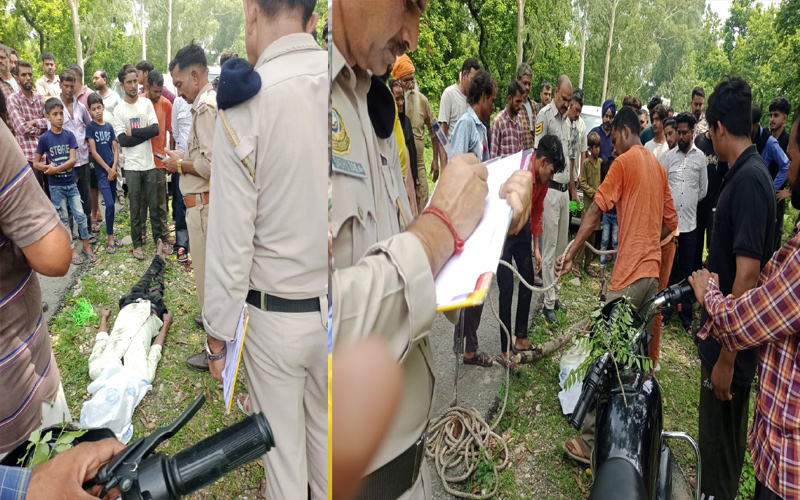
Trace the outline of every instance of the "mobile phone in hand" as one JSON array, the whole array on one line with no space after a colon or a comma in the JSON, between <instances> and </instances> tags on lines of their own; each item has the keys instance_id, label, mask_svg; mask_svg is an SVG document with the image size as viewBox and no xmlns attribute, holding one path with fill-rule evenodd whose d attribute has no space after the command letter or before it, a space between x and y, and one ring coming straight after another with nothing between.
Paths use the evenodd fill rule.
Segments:
<instances>
[{"instance_id":1,"label":"mobile phone in hand","mask_svg":"<svg viewBox=\"0 0 800 500\"><path fill-rule=\"evenodd\" d=\"M167 157L162 154L158 153L154 153L154 156L162 161L166 159L166 158Z\"/></svg>"}]
</instances>

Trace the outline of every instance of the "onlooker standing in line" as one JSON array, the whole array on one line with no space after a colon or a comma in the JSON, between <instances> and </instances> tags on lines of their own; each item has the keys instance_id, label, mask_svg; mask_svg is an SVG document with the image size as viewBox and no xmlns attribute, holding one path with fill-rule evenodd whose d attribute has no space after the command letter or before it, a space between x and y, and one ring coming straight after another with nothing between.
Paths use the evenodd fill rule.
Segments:
<instances>
[{"instance_id":1,"label":"onlooker standing in line","mask_svg":"<svg viewBox=\"0 0 800 500\"><path fill-rule=\"evenodd\" d=\"M480 68L479 62L474 58L468 58L463 62L458 82L451 85L444 90L440 102L438 120L443 132L449 138L458 120L466 113L468 108L467 99L467 95L469 91L471 82L475 74Z\"/></svg>"},{"instance_id":2,"label":"onlooker standing in line","mask_svg":"<svg viewBox=\"0 0 800 500\"><path fill-rule=\"evenodd\" d=\"M600 148L600 137L598 133L593 131L587 136L587 143L589 155L585 158L580 173L580 183L583 194L583 199L582 218L585 217L593 201L595 193L601 182L601 160L599 156ZM593 271L590 267L594 254L583 247L578 250L575 259L576 265L573 271L579 278L581 266L587 275L593 278L599 277L597 273ZM599 223L596 228L594 236L590 237L589 242L598 249L598 235L597 231L602 228Z\"/></svg>"},{"instance_id":3,"label":"onlooker standing in line","mask_svg":"<svg viewBox=\"0 0 800 500\"><path fill-rule=\"evenodd\" d=\"M119 241L114 235L114 229L116 190L116 179L119 156L119 146L113 125L104 121L105 109L103 98L98 93L93 93L88 97L89 108L93 121L87 126L86 135L89 148L93 161L95 173L100 191L105 202L106 238L105 248L108 253L116 253L116 248L121 245Z\"/></svg>"},{"instance_id":4,"label":"onlooker standing in line","mask_svg":"<svg viewBox=\"0 0 800 500\"><path fill-rule=\"evenodd\" d=\"M155 192L156 172L150 139L157 136L159 132L159 124L152 104L149 99L139 97L136 69L128 64L119 69L118 78L125 92L125 98L116 107L114 113L114 128L120 147L124 148L126 181L129 191L132 244L134 248L133 256L139 260L144 260L142 236L146 228L146 220L141 220L141 204L148 203L152 225L155 229L161 223L154 217L158 213L157 196Z\"/></svg>"},{"instance_id":5,"label":"onlooker standing in line","mask_svg":"<svg viewBox=\"0 0 800 500\"><path fill-rule=\"evenodd\" d=\"M88 111L84 105L74 98L77 79L74 72L66 68L59 76L61 90L60 99L63 105L64 129L70 131L75 137L78 146L74 171L78 188L81 198L84 214L89 218L92 213L91 184L91 176L89 160L88 144L86 140L86 127L92 120ZM95 238L91 237L93 243Z\"/></svg>"},{"instance_id":6,"label":"onlooker standing in line","mask_svg":"<svg viewBox=\"0 0 800 500\"><path fill-rule=\"evenodd\" d=\"M787 171L790 163L787 156L771 133L760 126L760 120L762 116L762 109L754 103L752 107L752 119L751 138L768 169L769 173L772 178L777 201L776 210L774 251L780 248L783 231L783 222L785 210L785 199L789 195L782 189L786 182Z\"/></svg>"},{"instance_id":7,"label":"onlooker standing in line","mask_svg":"<svg viewBox=\"0 0 800 500\"><path fill-rule=\"evenodd\" d=\"M533 130L535 126L536 117L539 111L538 104L530 99L530 95L532 87L532 70L529 64L523 63L518 66L516 76L523 88L524 92L524 98L520 112L520 131L522 143L522 150L534 149L534 137Z\"/></svg>"},{"instance_id":8,"label":"onlooker standing in line","mask_svg":"<svg viewBox=\"0 0 800 500\"><path fill-rule=\"evenodd\" d=\"M190 248L189 235L186 222L186 208L180 188L180 175L177 171L172 173L173 197L173 217L175 221L175 243L173 247L178 262L187 262ZM177 98L172 108L172 116L173 132L170 137L170 150L176 150L184 154L187 150L187 142L192 123L191 105L184 98Z\"/></svg>"},{"instance_id":9,"label":"onlooker standing in line","mask_svg":"<svg viewBox=\"0 0 800 500\"><path fill-rule=\"evenodd\" d=\"M151 101L159 124L159 134L151 139L153 154L165 155L167 147L167 133L172 134L172 105L162 94L164 87L163 75L157 70L152 70L148 74L144 92L140 97L145 97ZM154 156L154 160L156 168L155 177L155 193L158 210L154 219L158 221L158 228L154 223L152 229L153 241L160 239L166 244L165 253L172 254L172 246L175 242L168 229L168 211L166 193L167 188L166 181L166 172L162 160ZM142 205L142 220L145 220L146 206Z\"/></svg>"},{"instance_id":10,"label":"onlooker standing in line","mask_svg":"<svg viewBox=\"0 0 800 500\"><path fill-rule=\"evenodd\" d=\"M584 94L582 89L574 89L567 113L570 123L571 138L570 139L570 156L569 160L572 170L573 178L577 184L580 177L580 172L587 153L587 135L584 121L581 116Z\"/></svg>"},{"instance_id":11,"label":"onlooker standing in line","mask_svg":"<svg viewBox=\"0 0 800 500\"><path fill-rule=\"evenodd\" d=\"M42 96L33 89L33 78L31 64L21 59L18 63L18 74L20 90L11 95L6 102L11 122L19 145L29 165L33 166L37 146L39 138L48 128L48 122L44 115L44 101ZM35 170L37 180L44 190L48 197L50 192L47 187L46 178L40 171Z\"/></svg>"},{"instance_id":12,"label":"onlooker standing in line","mask_svg":"<svg viewBox=\"0 0 800 500\"><path fill-rule=\"evenodd\" d=\"M51 97L58 97L61 92L59 83L59 79L55 72L55 58L53 54L49 52L42 53L43 76L35 82L35 86L36 90L42 97L45 100Z\"/></svg>"},{"instance_id":13,"label":"onlooker standing in line","mask_svg":"<svg viewBox=\"0 0 800 500\"><path fill-rule=\"evenodd\" d=\"M655 131L652 124L653 118L653 112L655 107L662 104L662 100L659 96L655 96L650 99L647 105L647 109L650 116L650 120L651 124L646 126L640 134L640 140L645 147L647 143L654 139L655 135ZM666 108L665 113L666 115Z\"/></svg>"},{"instance_id":14,"label":"onlooker standing in line","mask_svg":"<svg viewBox=\"0 0 800 500\"><path fill-rule=\"evenodd\" d=\"M116 106L121 100L119 94L108 87L108 76L106 71L102 69L97 69L93 75L93 83L97 92L103 98L104 110L103 120L114 127L114 110ZM120 161L117 166L117 170L115 179L116 187L116 193L118 194L120 203L124 203L123 186L123 175L122 158L120 155Z\"/></svg>"},{"instance_id":15,"label":"onlooker standing in line","mask_svg":"<svg viewBox=\"0 0 800 500\"><path fill-rule=\"evenodd\" d=\"M33 166L49 176L50 197L60 216L61 220L65 226L69 225L67 214L67 205L74 216L83 246L83 252L91 263L96 262L96 257L90 248L87 218L81 205L81 199L76 184L76 176L74 170L78 145L74 136L69 130L62 128L64 120L64 104L57 98L49 98L45 105L45 113L52 127L39 138ZM73 247L72 254L72 264L80 264L84 261ZM45 164L42 160L45 154L49 163Z\"/></svg>"},{"instance_id":16,"label":"onlooker standing in line","mask_svg":"<svg viewBox=\"0 0 800 500\"><path fill-rule=\"evenodd\" d=\"M193 265L198 299L201 310L204 304L205 288L206 244L208 223L209 185L211 174L213 137L217 114L216 93L208 79L208 69L206 56L202 47L194 43L190 43L179 50L169 65L171 75L178 92L187 102L192 103L192 123L188 138L186 154L173 150L169 151L165 166L170 173L180 173L180 188L187 211L186 218L191 245ZM188 365L194 369L202 371L208 371L207 351L204 349L187 360ZM202 317L198 315L193 319L200 328L204 328Z\"/></svg>"},{"instance_id":17,"label":"onlooker standing in line","mask_svg":"<svg viewBox=\"0 0 800 500\"><path fill-rule=\"evenodd\" d=\"M678 147L667 152L664 158L663 165L666 170L673 201L678 214L678 228L679 232L677 248L670 277L670 283L674 284L690 277L695 261L695 253L697 233L697 205L706 196L708 188L708 178L705 154L694 145L694 116L686 111L677 115L676 119L677 127ZM679 317L684 328L691 336L692 332L692 302L687 296L681 303ZM665 325L671 317L671 310L662 314L662 321Z\"/></svg>"},{"instance_id":18,"label":"onlooker standing in line","mask_svg":"<svg viewBox=\"0 0 800 500\"><path fill-rule=\"evenodd\" d=\"M769 109L770 116L769 123L770 131L772 135L778 142L783 151L788 154L789 135L785 128L786 121L790 112L790 103L785 97L776 97L770 102Z\"/></svg>"},{"instance_id":19,"label":"onlooker standing in line","mask_svg":"<svg viewBox=\"0 0 800 500\"><path fill-rule=\"evenodd\" d=\"M556 279L554 268L556 257L564 251L568 243L569 215L569 202L578 200L572 168L568 168L569 172L560 172L549 182L549 190L546 197L543 219L543 251L542 249L544 288L549 287ZM560 138L564 151L564 157L569 159L570 123L567 112L573 91L571 80L565 75L561 75L557 81L554 100L542 109L537 116L535 128L536 148L541 137L548 134L553 134ZM559 301L555 288L551 288L545 292L543 316L548 324L557 323L556 308L566 312L566 307Z\"/></svg>"},{"instance_id":20,"label":"onlooker standing in line","mask_svg":"<svg viewBox=\"0 0 800 500\"><path fill-rule=\"evenodd\" d=\"M473 153L482 163L490 159L490 150L488 142L487 130L483 124L483 120L488 120L492 113L497 92L497 84L486 70L477 70L471 80L467 100L469 107L454 126L450 139L451 150L454 156L467 153ZM464 363L485 367L491 366L493 362L491 357L483 352L478 352L477 328L479 327L483 306L476 306L464 309L460 319L454 330L454 347L457 354L463 354L462 358ZM464 337L460 338L459 333L463 327ZM459 340L465 343L459 346ZM462 73L463 79L467 73Z\"/></svg>"},{"instance_id":21,"label":"onlooker standing in line","mask_svg":"<svg viewBox=\"0 0 800 500\"><path fill-rule=\"evenodd\" d=\"M708 124L704 112L705 92L702 86L697 86L693 88L691 96L691 110L696 120L695 131L694 130L695 137L705 133L708 129Z\"/></svg>"},{"instance_id":22,"label":"onlooker standing in line","mask_svg":"<svg viewBox=\"0 0 800 500\"><path fill-rule=\"evenodd\" d=\"M511 313L513 296L514 278L511 270L501 265L497 268L497 277L499 292L499 312L500 318L509 336L500 327L501 364L514 368L513 351L531 349L528 339L528 323L531 301L532 291L520 282L518 289L518 295L515 328L511 329ZM512 80L507 87L507 106L496 115L492 127L492 142L490 157L495 158L513 155L523 150L521 137L523 120L528 120L521 113L522 105L527 93L518 80ZM537 240L532 248L531 231L523 230L516 234L509 234L506 239L501 259L512 264L512 258L522 278L529 283L533 283L534 275L532 253L537 256L537 265L542 264ZM512 331L516 340L510 345ZM550 161L551 155L543 155Z\"/></svg>"},{"instance_id":23,"label":"onlooker standing in line","mask_svg":"<svg viewBox=\"0 0 800 500\"><path fill-rule=\"evenodd\" d=\"M552 99L552 84L548 81L543 81L540 87L540 102L538 106L539 112L543 108L551 103Z\"/></svg>"},{"instance_id":24,"label":"onlooker standing in line","mask_svg":"<svg viewBox=\"0 0 800 500\"><path fill-rule=\"evenodd\" d=\"M668 117L663 123L664 132L668 150L674 149L677 145L677 125L674 117Z\"/></svg>"},{"instance_id":25,"label":"onlooker standing in line","mask_svg":"<svg viewBox=\"0 0 800 500\"><path fill-rule=\"evenodd\" d=\"M0 89L6 99L15 91L19 90L19 86L16 80L10 71L12 66L9 54L10 54L10 50L7 46L0 44Z\"/></svg>"},{"instance_id":26,"label":"onlooker standing in line","mask_svg":"<svg viewBox=\"0 0 800 500\"><path fill-rule=\"evenodd\" d=\"M637 111L638 118L640 122L640 127L644 128L645 130L648 126L648 115L647 111L643 108L639 108ZM641 137L640 140L641 142Z\"/></svg>"},{"instance_id":27,"label":"onlooker standing in line","mask_svg":"<svg viewBox=\"0 0 800 500\"><path fill-rule=\"evenodd\" d=\"M82 68L76 64L72 64L65 68L72 71L76 78L76 84L75 98L88 109L87 98L92 93L88 86L84 84L83 72Z\"/></svg>"},{"instance_id":28,"label":"onlooker standing in line","mask_svg":"<svg viewBox=\"0 0 800 500\"><path fill-rule=\"evenodd\" d=\"M666 108L661 104L657 104L651 111L651 125L654 136L651 140L645 143L645 148L652 152L661 163L664 164L664 156L669 149L664 132L663 124L667 117Z\"/></svg>"},{"instance_id":29,"label":"onlooker standing in line","mask_svg":"<svg viewBox=\"0 0 800 500\"><path fill-rule=\"evenodd\" d=\"M141 60L136 65L138 84L140 87L140 93L144 93L144 88L147 83L149 72L155 69L153 63L148 60ZM167 88L163 88L162 95L173 105L174 101L177 96Z\"/></svg>"},{"instance_id":30,"label":"onlooker standing in line","mask_svg":"<svg viewBox=\"0 0 800 500\"><path fill-rule=\"evenodd\" d=\"M602 124L597 126L589 132L596 132L600 138L600 145L599 158L604 160L612 156L613 152L613 145L611 131L611 125L616 113L616 105L613 99L607 99L603 104L601 110Z\"/></svg>"},{"instance_id":31,"label":"onlooker standing in line","mask_svg":"<svg viewBox=\"0 0 800 500\"><path fill-rule=\"evenodd\" d=\"M775 209L775 192L767 169L750 137L750 125L752 96L749 84L738 76L721 80L710 96L706 116L713 145L719 160L732 165L722 183L716 210L707 270L719 274L719 289L726 296L739 297L756 285L761 270L773 254ZM722 500L731 500L736 497L747 444L746 439L751 386L757 366L758 349L733 352L722 348L715 339L699 339L698 352L701 362L701 375L698 442L702 462L701 495ZM704 311L701 315L701 338L708 332L707 315Z\"/></svg>"},{"instance_id":32,"label":"onlooker standing in line","mask_svg":"<svg viewBox=\"0 0 800 500\"><path fill-rule=\"evenodd\" d=\"M72 420L60 381L60 374L52 351L47 324L42 315L42 298L38 275L53 276L64 276L70 267L71 239L53 207L33 177L32 163L26 164L27 156L17 147L11 132L0 126L0 241L0 308L3 317L0 326L0 358L6 360L0 374L0 384L4 389L0 404L0 453L7 453L26 440L35 429ZM21 88L32 92L32 81L29 64L21 60L21 69L29 70ZM20 352L24 352L23 356L14 356Z\"/></svg>"},{"instance_id":33,"label":"onlooker standing in line","mask_svg":"<svg viewBox=\"0 0 800 500\"><path fill-rule=\"evenodd\" d=\"M723 179L729 168L727 163L718 159L710 134L707 130L705 134L698 135L695 139L695 146L705 154L708 183L707 195L697 205L697 222L695 254L694 263L692 269L697 270L703 266L704 260L704 250L707 244L709 251L711 246L716 207Z\"/></svg>"}]
</instances>

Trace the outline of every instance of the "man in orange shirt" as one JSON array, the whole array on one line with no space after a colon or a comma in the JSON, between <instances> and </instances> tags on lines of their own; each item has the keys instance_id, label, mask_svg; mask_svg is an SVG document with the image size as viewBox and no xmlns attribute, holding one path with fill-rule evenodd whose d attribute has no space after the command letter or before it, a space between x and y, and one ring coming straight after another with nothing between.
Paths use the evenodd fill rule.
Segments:
<instances>
[{"instance_id":1,"label":"man in orange shirt","mask_svg":"<svg viewBox=\"0 0 800 500\"><path fill-rule=\"evenodd\" d=\"M153 153L165 156L168 142L167 131L171 135L172 104L162 94L164 82L162 73L157 70L152 70L148 74L144 92L141 96L150 99L153 105L159 125L159 134L151 139ZM155 242L160 237L167 245L166 253L172 253L169 249L175 242L174 238L169 234L167 218L168 214L166 192L166 171L162 159L155 157L154 161L156 166L157 178L156 186L158 199L158 209L157 220L162 221L162 227L167 228L166 234L156 234L156 228L153 228L153 236ZM147 204L143 204L141 212L142 220L146 220L147 210Z\"/></svg>"},{"instance_id":2,"label":"man in orange shirt","mask_svg":"<svg viewBox=\"0 0 800 500\"><path fill-rule=\"evenodd\" d=\"M638 117L633 108L623 107L617 114L612 123L612 138L617 159L613 162L605 179L596 191L593 202L584 218L572 245L564 258L560 257L556 260L556 275L562 275L570 271L576 252L593 233L603 213L616 205L620 224L617 258L608 296L608 302L626 295L635 308L640 308L657 292L661 263L660 241L677 229L678 217L672 200L665 170L652 153L643 147L639 138L640 126ZM573 458L588 465L594 440L594 411L585 418L582 439L572 439L564 443L565 450ZM652 319L647 328L652 332Z\"/></svg>"}]
</instances>

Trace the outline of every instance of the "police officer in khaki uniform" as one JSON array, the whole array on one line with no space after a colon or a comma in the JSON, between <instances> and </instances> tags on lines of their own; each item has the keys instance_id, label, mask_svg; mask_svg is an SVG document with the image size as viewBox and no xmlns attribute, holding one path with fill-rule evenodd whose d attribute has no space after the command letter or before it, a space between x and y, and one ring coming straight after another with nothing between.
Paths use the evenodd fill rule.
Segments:
<instances>
[{"instance_id":1,"label":"police officer in khaki uniform","mask_svg":"<svg viewBox=\"0 0 800 500\"><path fill-rule=\"evenodd\" d=\"M433 358L428 336L435 313L434 277L453 254L458 240L469 236L481 218L486 190L487 169L472 155L456 156L443 171L430 205L439 209L439 215L425 212L410 226L410 208L403 189L397 145L392 135L394 111L388 89L367 71L382 73L407 46L415 50L419 31L419 15L428 2L378 2L334 0L332 6L333 25L331 110L332 146L333 323L334 349L356 345L372 334L383 336L393 357L402 363L404 385L401 403L388 434L369 464L359 498L388 500L430 498L430 479L424 456L426 430L432 406L434 381ZM515 209L511 231L518 231L529 217L532 179L529 172L517 171L501 191ZM333 437L334 448L349 446ZM336 387L333 392L346 391L347 387ZM338 411L334 405L334 423Z\"/></svg>"},{"instance_id":2,"label":"police officer in khaki uniform","mask_svg":"<svg viewBox=\"0 0 800 500\"><path fill-rule=\"evenodd\" d=\"M314 29L319 16L313 12L316 0L272 0L278 10L267 15L255 1L246 4L248 61L235 59L224 64L218 89L219 114L214 137L214 174L210 183L216 199L210 207L207 247L206 292L203 317L208 335L210 373L220 380L226 357L224 341L233 340L243 306L247 303L249 318L243 353L252 410L265 412L277 444L264 458L267 499L306 499L309 485L312 499L328 499L327 340L328 318L327 200L328 130L328 56L307 32Z\"/></svg>"},{"instance_id":3,"label":"police officer in khaki uniform","mask_svg":"<svg viewBox=\"0 0 800 500\"><path fill-rule=\"evenodd\" d=\"M194 43L190 43L179 50L169 65L169 70L179 95L191 104L192 123L188 138L186 155L176 150L167 151L168 157L164 163L167 170L172 173L176 172L180 173L180 188L186 208L186 221L189 234L193 267L199 304L202 310L204 304L205 280L206 246L209 210L209 186L211 174L212 146L217 113L216 93L208 79L208 71L206 55L202 47ZM208 362L206 352L202 351L186 360L190 367L202 371L208 371ZM202 317L198 316L193 319L199 327L203 327Z\"/></svg>"},{"instance_id":4,"label":"police officer in khaki uniform","mask_svg":"<svg viewBox=\"0 0 800 500\"><path fill-rule=\"evenodd\" d=\"M543 282L544 287L550 286L556 279L554 268L556 257L562 254L568 242L569 216L569 200L578 201L572 168L566 168L563 172L557 173L551 181L544 203L542 252ZM571 137L571 127L567 112L572 95L572 83L565 74L558 79L553 100L538 113L534 129L536 149L541 138L548 134L556 135L561 141L565 158L569 158L569 145ZM556 309L566 310L564 305L559 301L556 290L552 288L545 293L543 314L547 323L558 323L555 314Z\"/></svg>"}]
</instances>

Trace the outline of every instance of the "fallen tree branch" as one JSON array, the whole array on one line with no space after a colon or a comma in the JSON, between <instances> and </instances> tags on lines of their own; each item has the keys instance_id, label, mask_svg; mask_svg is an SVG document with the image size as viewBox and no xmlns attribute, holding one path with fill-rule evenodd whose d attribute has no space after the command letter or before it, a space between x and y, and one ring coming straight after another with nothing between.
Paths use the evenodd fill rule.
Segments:
<instances>
[{"instance_id":1,"label":"fallen tree branch","mask_svg":"<svg viewBox=\"0 0 800 500\"><path fill-rule=\"evenodd\" d=\"M520 364L528 364L536 362L559 351L569 344L576 335L587 332L591 319L587 317L567 330L563 335L554 338L544 343L533 347L531 351L525 351L521 352L515 356L515 361Z\"/></svg>"}]
</instances>

